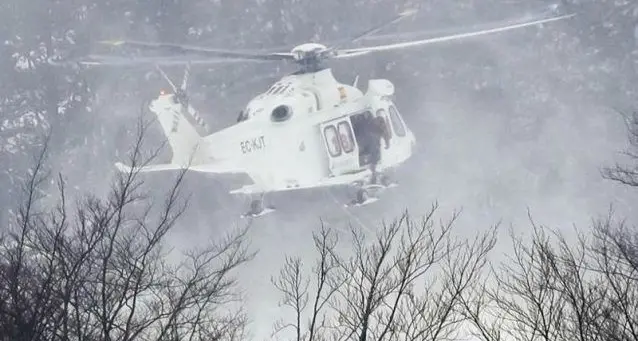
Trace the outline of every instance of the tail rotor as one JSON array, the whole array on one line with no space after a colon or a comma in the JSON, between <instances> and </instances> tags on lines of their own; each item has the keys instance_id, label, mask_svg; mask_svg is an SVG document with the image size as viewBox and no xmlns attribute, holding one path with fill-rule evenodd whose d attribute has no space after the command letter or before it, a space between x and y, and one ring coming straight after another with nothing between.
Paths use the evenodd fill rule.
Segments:
<instances>
[{"instance_id":1,"label":"tail rotor","mask_svg":"<svg viewBox=\"0 0 638 341\"><path fill-rule=\"evenodd\" d=\"M174 100L178 103L183 104L185 108L183 109L188 109L188 97L186 93L187 81L189 71L187 70L190 68L190 64L187 64L185 72L181 86L178 88L172 80L168 76L162 68L158 65L155 66L158 71L171 87L175 95Z\"/></svg>"},{"instance_id":2,"label":"tail rotor","mask_svg":"<svg viewBox=\"0 0 638 341\"><path fill-rule=\"evenodd\" d=\"M173 99L176 104L180 104L181 108L181 113L186 116L187 115L194 119L196 124L202 128L204 134L209 134L210 131L207 125L194 108L189 105L189 97L187 93L188 79L189 79L191 63L187 63L185 69L183 78L179 89L171 80L161 67L156 63L156 68L163 78L168 82L172 89L174 94Z\"/></svg>"}]
</instances>

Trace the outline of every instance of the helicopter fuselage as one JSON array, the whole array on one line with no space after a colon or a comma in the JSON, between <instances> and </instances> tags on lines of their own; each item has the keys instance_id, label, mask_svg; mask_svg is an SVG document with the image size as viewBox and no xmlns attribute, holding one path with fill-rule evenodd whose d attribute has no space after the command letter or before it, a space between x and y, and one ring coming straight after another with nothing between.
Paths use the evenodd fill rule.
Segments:
<instances>
[{"instance_id":1,"label":"helicopter fuselage","mask_svg":"<svg viewBox=\"0 0 638 341\"><path fill-rule=\"evenodd\" d=\"M217 173L246 173L255 183L234 192L260 193L349 183L369 174L369 162L363 146L365 135L362 120L380 115L384 118L391 136L389 148L381 147L381 159L378 165L379 169L395 167L411 157L415 140L414 135L406 125L391 99L395 88L388 80L378 79L368 81L368 89L365 94L354 85L343 84L335 80L329 68L316 73L286 76L249 102L240 121L231 126L209 135L201 137L190 163L190 170ZM160 119L164 117L168 127L168 118L179 110L171 99L159 97L156 101L164 101L164 106L156 105L152 109L163 106L164 110L154 110ZM174 132L168 131L167 136L171 142L171 134L180 134L179 128ZM174 148L173 161L187 155L177 155Z\"/></svg>"},{"instance_id":2,"label":"helicopter fuselage","mask_svg":"<svg viewBox=\"0 0 638 341\"><path fill-rule=\"evenodd\" d=\"M390 186L385 176L379 182L366 182L371 162L381 171L398 166L412 156L415 136L406 125L392 100L394 85L386 79L373 79L368 81L368 88L364 94L355 84L349 85L337 81L329 68L324 67L323 62L330 59L347 59L372 53L453 41L518 29L570 18L576 14L560 14L558 6L550 6L549 10L530 20L461 33L415 40L354 48L341 48L344 43L359 41L416 13L416 9L409 9L396 14L394 18L331 46L315 43L301 44L286 52L233 51L169 43L158 43L120 40L104 42L112 46L128 45L153 49L167 49L171 51L196 52L204 58L173 56L159 57L151 56L128 60L129 64L154 63L177 94L162 95L151 103L150 108L157 116L174 154L170 163L144 166L138 171L145 172L184 169L212 173L241 173L249 176L254 183L230 192L257 194L295 189L354 184L358 188L355 203L365 204L368 190L379 186L386 188ZM283 77L265 92L253 98L239 116L236 124L209 135L200 131L206 126L180 92L184 92L190 64L250 61L257 62L278 61L295 62L301 69L294 74ZM187 65L181 89L172 83L159 67L159 63ZM367 133L365 128L374 119L378 125L380 116L391 136L389 145L377 152L381 138ZM128 61L112 56L94 56L89 64L121 64ZM266 212L262 198L251 202L250 217ZM132 166L116 163L120 171L130 171Z\"/></svg>"}]
</instances>

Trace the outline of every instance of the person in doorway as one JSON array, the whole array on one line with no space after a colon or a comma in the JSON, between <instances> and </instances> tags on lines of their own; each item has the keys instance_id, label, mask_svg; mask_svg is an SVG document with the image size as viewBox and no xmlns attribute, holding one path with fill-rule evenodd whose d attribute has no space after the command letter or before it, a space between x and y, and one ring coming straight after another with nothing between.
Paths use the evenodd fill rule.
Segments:
<instances>
[{"instance_id":1,"label":"person in doorway","mask_svg":"<svg viewBox=\"0 0 638 341\"><path fill-rule=\"evenodd\" d=\"M377 166L381 158L381 140L383 139L385 143L385 148L388 149L390 144L390 136L384 120L382 116L375 117L370 117L366 125L367 129L367 149L370 159L370 169L372 173L371 184L376 184L378 180Z\"/></svg>"}]
</instances>

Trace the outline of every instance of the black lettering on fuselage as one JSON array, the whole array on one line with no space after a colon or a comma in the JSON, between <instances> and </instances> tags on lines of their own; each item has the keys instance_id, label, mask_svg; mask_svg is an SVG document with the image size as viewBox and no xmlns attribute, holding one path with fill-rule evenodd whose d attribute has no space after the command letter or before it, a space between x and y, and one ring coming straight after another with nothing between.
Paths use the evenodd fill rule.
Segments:
<instances>
[{"instance_id":1,"label":"black lettering on fuselage","mask_svg":"<svg viewBox=\"0 0 638 341\"><path fill-rule=\"evenodd\" d=\"M254 138L240 142L240 147L243 154L245 154L264 149L265 147L265 142L263 134L262 136Z\"/></svg>"}]
</instances>

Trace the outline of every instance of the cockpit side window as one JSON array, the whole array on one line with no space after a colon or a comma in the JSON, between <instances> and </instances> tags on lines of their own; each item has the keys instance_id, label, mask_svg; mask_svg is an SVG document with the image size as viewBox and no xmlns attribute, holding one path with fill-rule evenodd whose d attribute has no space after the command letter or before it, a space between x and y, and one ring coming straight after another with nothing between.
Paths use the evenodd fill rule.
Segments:
<instances>
[{"instance_id":1,"label":"cockpit side window","mask_svg":"<svg viewBox=\"0 0 638 341\"><path fill-rule=\"evenodd\" d=\"M249 119L250 115L249 109L247 108L248 109L241 110L237 118L237 122L241 122Z\"/></svg>"},{"instance_id":2,"label":"cockpit side window","mask_svg":"<svg viewBox=\"0 0 638 341\"><path fill-rule=\"evenodd\" d=\"M406 136L406 131L402 121L399 115L397 110L394 105L390 105L389 110L392 127L396 135L401 137Z\"/></svg>"},{"instance_id":3,"label":"cockpit side window","mask_svg":"<svg viewBox=\"0 0 638 341\"><path fill-rule=\"evenodd\" d=\"M385 109L381 108L376 111L376 116L378 117L382 117L386 127L387 132L391 135L392 133L392 129L390 128L391 124Z\"/></svg>"}]
</instances>

